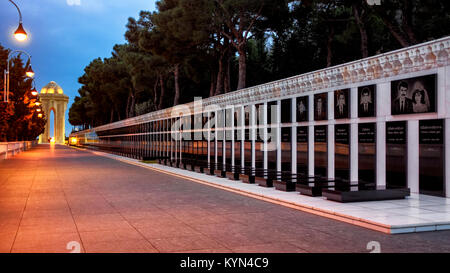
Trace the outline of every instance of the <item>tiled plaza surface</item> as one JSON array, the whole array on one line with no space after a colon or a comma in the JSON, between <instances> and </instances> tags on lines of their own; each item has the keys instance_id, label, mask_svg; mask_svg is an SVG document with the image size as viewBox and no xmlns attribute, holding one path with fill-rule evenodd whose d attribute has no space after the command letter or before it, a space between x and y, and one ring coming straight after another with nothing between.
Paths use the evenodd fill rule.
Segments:
<instances>
[{"instance_id":1,"label":"tiled plaza surface","mask_svg":"<svg viewBox=\"0 0 450 273\"><path fill-rule=\"evenodd\" d=\"M150 170L93 154L61 146L40 145L11 159L0 161L0 252L70 252L67 246L69 242L78 242L82 252L368 252L367 244L372 241L380 242L382 252L450 252L450 231L443 231L390 235L299 211Z\"/></svg>"}]
</instances>

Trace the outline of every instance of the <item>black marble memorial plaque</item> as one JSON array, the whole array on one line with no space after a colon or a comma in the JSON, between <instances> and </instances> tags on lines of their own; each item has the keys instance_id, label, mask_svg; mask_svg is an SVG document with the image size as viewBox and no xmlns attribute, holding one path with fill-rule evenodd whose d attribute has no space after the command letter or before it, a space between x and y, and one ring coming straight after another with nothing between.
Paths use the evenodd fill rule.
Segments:
<instances>
[{"instance_id":1,"label":"black marble memorial plaque","mask_svg":"<svg viewBox=\"0 0 450 273\"><path fill-rule=\"evenodd\" d=\"M314 129L314 141L317 142L323 143L324 141L326 144L327 140L327 126L315 126Z\"/></svg>"},{"instance_id":2,"label":"black marble memorial plaque","mask_svg":"<svg viewBox=\"0 0 450 273\"><path fill-rule=\"evenodd\" d=\"M350 133L349 124L337 124L339 125L335 125L335 141L336 143L345 144L349 144Z\"/></svg>"},{"instance_id":3,"label":"black marble memorial plaque","mask_svg":"<svg viewBox=\"0 0 450 273\"><path fill-rule=\"evenodd\" d=\"M308 121L308 97L306 96L304 97L298 97L296 100L297 109L296 110L296 121L299 122L303 122Z\"/></svg>"},{"instance_id":4,"label":"black marble memorial plaque","mask_svg":"<svg viewBox=\"0 0 450 273\"><path fill-rule=\"evenodd\" d=\"M421 120L419 123L419 143L422 144L443 144L444 142L444 124L443 120Z\"/></svg>"},{"instance_id":5,"label":"black marble memorial plaque","mask_svg":"<svg viewBox=\"0 0 450 273\"><path fill-rule=\"evenodd\" d=\"M406 121L400 121L398 122L390 122L386 124L386 143L389 144L406 144L407 138L407 125Z\"/></svg>"},{"instance_id":6,"label":"black marble memorial plaque","mask_svg":"<svg viewBox=\"0 0 450 273\"><path fill-rule=\"evenodd\" d=\"M358 125L358 142L361 143L375 143L376 141L376 124L374 123L362 123Z\"/></svg>"},{"instance_id":7,"label":"black marble memorial plaque","mask_svg":"<svg viewBox=\"0 0 450 273\"><path fill-rule=\"evenodd\" d=\"M308 141L308 127L304 126L305 127L297 127L297 142L300 143L307 143Z\"/></svg>"},{"instance_id":8,"label":"black marble memorial plaque","mask_svg":"<svg viewBox=\"0 0 450 273\"><path fill-rule=\"evenodd\" d=\"M349 108L350 110L350 89L342 89L344 90L339 90L335 91L335 98L334 111L335 119L344 119L349 118L350 113Z\"/></svg>"},{"instance_id":9,"label":"black marble memorial plaque","mask_svg":"<svg viewBox=\"0 0 450 273\"><path fill-rule=\"evenodd\" d=\"M391 115L413 114L436 112L437 90L437 75L435 74L430 75L406 79L391 82Z\"/></svg>"}]
</instances>

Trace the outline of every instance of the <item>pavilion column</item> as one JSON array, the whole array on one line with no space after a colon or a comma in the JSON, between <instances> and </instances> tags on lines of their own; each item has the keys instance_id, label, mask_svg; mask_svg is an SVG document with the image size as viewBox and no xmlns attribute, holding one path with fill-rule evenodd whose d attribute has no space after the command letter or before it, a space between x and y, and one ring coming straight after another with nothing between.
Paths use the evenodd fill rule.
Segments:
<instances>
[{"instance_id":1,"label":"pavilion column","mask_svg":"<svg viewBox=\"0 0 450 273\"><path fill-rule=\"evenodd\" d=\"M445 195L448 199L450 196L450 137L447 136L450 136L450 119L446 118L448 119L445 119L445 131L444 135L445 143L444 142L445 148L445 171L444 175L445 179Z\"/></svg>"},{"instance_id":2,"label":"pavilion column","mask_svg":"<svg viewBox=\"0 0 450 273\"><path fill-rule=\"evenodd\" d=\"M315 174L314 150L314 141L315 143L314 134L314 95L309 95L308 98L309 99L308 104L308 116L310 123L308 130L308 172L309 176L314 176Z\"/></svg>"},{"instance_id":3,"label":"pavilion column","mask_svg":"<svg viewBox=\"0 0 450 273\"><path fill-rule=\"evenodd\" d=\"M380 187L386 186L386 117L390 116L391 108L390 100L391 88L390 83L381 83L376 86L376 111L378 118L376 125L376 185Z\"/></svg>"},{"instance_id":4,"label":"pavilion column","mask_svg":"<svg viewBox=\"0 0 450 273\"><path fill-rule=\"evenodd\" d=\"M351 117L350 115L351 120L350 129L350 181L359 181L358 168L358 123L356 122L358 118L358 88L354 87L355 88L351 88L350 101L350 111Z\"/></svg>"},{"instance_id":5,"label":"pavilion column","mask_svg":"<svg viewBox=\"0 0 450 273\"><path fill-rule=\"evenodd\" d=\"M296 124L296 98L292 98L291 101L291 152L291 172L296 175L297 171L297 127L292 124Z\"/></svg>"},{"instance_id":6,"label":"pavilion column","mask_svg":"<svg viewBox=\"0 0 450 273\"><path fill-rule=\"evenodd\" d=\"M231 164L234 168L235 164L235 142L236 140L234 139L235 135L234 131L235 131L236 124L234 124L234 118L235 110L233 106L230 110L231 112L230 116L230 121L227 122L231 123L231 133ZM228 137L230 137L229 135Z\"/></svg>"},{"instance_id":7,"label":"pavilion column","mask_svg":"<svg viewBox=\"0 0 450 273\"><path fill-rule=\"evenodd\" d=\"M328 127L327 137L328 139L327 152L328 150L328 168L327 175L328 173L328 178L333 179L335 178L335 125L331 123ZM328 92L328 120L334 120L334 92Z\"/></svg>"},{"instance_id":8,"label":"pavilion column","mask_svg":"<svg viewBox=\"0 0 450 273\"><path fill-rule=\"evenodd\" d=\"M268 143L267 139L268 135L267 122L267 118L268 106L267 102L265 102L263 108L263 113L262 120L260 120L260 126L263 126L263 137L264 141L263 144L263 158L264 160L263 167L266 171L268 168Z\"/></svg>"},{"instance_id":9,"label":"pavilion column","mask_svg":"<svg viewBox=\"0 0 450 273\"><path fill-rule=\"evenodd\" d=\"M407 126L407 184L410 189L412 193L419 193L419 120L409 120Z\"/></svg>"},{"instance_id":10,"label":"pavilion column","mask_svg":"<svg viewBox=\"0 0 450 273\"><path fill-rule=\"evenodd\" d=\"M244 106L240 106L240 117L238 117L240 121L240 128L241 126L240 135L240 140L239 138L240 144L240 150L241 160L241 164L242 170L245 166L245 152L244 148L245 132L245 110Z\"/></svg>"},{"instance_id":11,"label":"pavilion column","mask_svg":"<svg viewBox=\"0 0 450 273\"><path fill-rule=\"evenodd\" d=\"M272 127L271 131L272 130L276 130L276 134L271 133L273 136L274 134L276 138L275 141L276 154L277 162L276 166L277 168L277 172L281 172L282 168L281 163L281 117L281 101L279 100L277 101L276 110L276 127Z\"/></svg>"},{"instance_id":12,"label":"pavilion column","mask_svg":"<svg viewBox=\"0 0 450 273\"><path fill-rule=\"evenodd\" d=\"M251 142L251 168L254 170L256 167L256 151L255 147L256 143L256 115L257 115L256 111L256 107L253 103L251 106L250 104L250 123L249 121L250 129L250 133L249 131Z\"/></svg>"}]
</instances>

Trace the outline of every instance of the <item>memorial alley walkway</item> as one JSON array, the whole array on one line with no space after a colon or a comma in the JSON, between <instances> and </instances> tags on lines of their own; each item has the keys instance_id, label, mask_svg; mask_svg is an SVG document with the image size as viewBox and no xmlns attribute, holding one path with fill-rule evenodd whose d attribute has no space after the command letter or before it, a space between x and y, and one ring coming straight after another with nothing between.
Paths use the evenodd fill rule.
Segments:
<instances>
[{"instance_id":1,"label":"memorial alley walkway","mask_svg":"<svg viewBox=\"0 0 450 273\"><path fill-rule=\"evenodd\" d=\"M68 243L79 244L81 252L368 252L367 243L374 240L380 243L382 252L450 252L450 231L430 232L396 235L389 235L317 216L168 175L93 154L88 151L82 151L62 146L40 145L11 159L0 161L0 252L71 252L67 248Z\"/></svg>"}]
</instances>

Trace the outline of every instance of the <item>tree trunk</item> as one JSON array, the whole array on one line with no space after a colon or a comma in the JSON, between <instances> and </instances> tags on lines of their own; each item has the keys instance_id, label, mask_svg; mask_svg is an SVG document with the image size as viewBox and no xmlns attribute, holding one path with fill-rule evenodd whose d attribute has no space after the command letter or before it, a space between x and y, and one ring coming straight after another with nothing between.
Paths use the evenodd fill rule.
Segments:
<instances>
[{"instance_id":1,"label":"tree trunk","mask_svg":"<svg viewBox=\"0 0 450 273\"><path fill-rule=\"evenodd\" d=\"M110 123L114 122L113 121L114 115L114 108L111 108L110 117Z\"/></svg>"},{"instance_id":2,"label":"tree trunk","mask_svg":"<svg viewBox=\"0 0 450 273\"><path fill-rule=\"evenodd\" d=\"M132 92L131 95L131 99L130 112L129 116L132 117L136 116L135 115L135 107L136 99L134 94Z\"/></svg>"},{"instance_id":3,"label":"tree trunk","mask_svg":"<svg viewBox=\"0 0 450 273\"><path fill-rule=\"evenodd\" d=\"M327 67L330 67L332 64L332 44L334 37L334 27L331 25L329 25L329 31L327 43Z\"/></svg>"},{"instance_id":4,"label":"tree trunk","mask_svg":"<svg viewBox=\"0 0 450 273\"><path fill-rule=\"evenodd\" d=\"M369 54L368 51L368 37L365 25L362 18L362 12L360 16L358 9L358 6L355 4L353 4L353 10L354 16L360 32L361 41L361 45L360 49L361 49L362 58L367 58Z\"/></svg>"},{"instance_id":5,"label":"tree trunk","mask_svg":"<svg viewBox=\"0 0 450 273\"><path fill-rule=\"evenodd\" d=\"M239 55L239 78L238 83L237 90L244 89L246 86L246 51L242 45L238 51Z\"/></svg>"},{"instance_id":6,"label":"tree trunk","mask_svg":"<svg viewBox=\"0 0 450 273\"><path fill-rule=\"evenodd\" d=\"M176 64L174 69L175 87L174 105L175 106L179 104L180 95L179 78L179 70L180 64Z\"/></svg>"},{"instance_id":7,"label":"tree trunk","mask_svg":"<svg viewBox=\"0 0 450 273\"><path fill-rule=\"evenodd\" d=\"M216 81L216 76L214 72L212 70L211 73L210 78L211 76L210 82L210 86L209 97L211 97L215 95L216 88L216 84L215 79Z\"/></svg>"},{"instance_id":8,"label":"tree trunk","mask_svg":"<svg viewBox=\"0 0 450 273\"><path fill-rule=\"evenodd\" d=\"M129 110L131 98L131 92L130 92L127 99L127 103L125 112L126 118L127 120L129 117Z\"/></svg>"},{"instance_id":9,"label":"tree trunk","mask_svg":"<svg viewBox=\"0 0 450 273\"><path fill-rule=\"evenodd\" d=\"M409 41L413 44L417 44L418 42L412 28L412 19L411 21L412 13L412 5L409 0L403 0L404 5L402 23L402 28L408 37Z\"/></svg>"},{"instance_id":10,"label":"tree trunk","mask_svg":"<svg viewBox=\"0 0 450 273\"><path fill-rule=\"evenodd\" d=\"M226 55L226 60L225 64L226 66L224 70L225 73L224 78L224 92L227 93L231 92L231 74L230 70L231 64L231 57L230 55L231 49L229 46Z\"/></svg>"},{"instance_id":11,"label":"tree trunk","mask_svg":"<svg viewBox=\"0 0 450 273\"><path fill-rule=\"evenodd\" d=\"M160 91L161 91L160 93L159 104L158 108L161 110L162 109L164 104L165 90L164 80L162 75L161 74L159 78L160 82Z\"/></svg>"},{"instance_id":12,"label":"tree trunk","mask_svg":"<svg viewBox=\"0 0 450 273\"><path fill-rule=\"evenodd\" d=\"M402 47L406 47L410 46L410 45L409 41L406 40L398 29L392 24L387 16L380 12L378 14L379 16L382 20L384 24L388 29L396 40L400 43Z\"/></svg>"},{"instance_id":13,"label":"tree trunk","mask_svg":"<svg viewBox=\"0 0 450 273\"><path fill-rule=\"evenodd\" d=\"M218 63L218 71L217 75L216 86L215 95L218 95L223 93L224 77L224 72L223 65L224 67L223 61L224 57L223 53L220 53L220 55Z\"/></svg>"},{"instance_id":14,"label":"tree trunk","mask_svg":"<svg viewBox=\"0 0 450 273\"><path fill-rule=\"evenodd\" d=\"M157 91L158 83L160 76L159 74L155 81L154 88L154 106L157 107L158 107L158 93Z\"/></svg>"}]
</instances>

